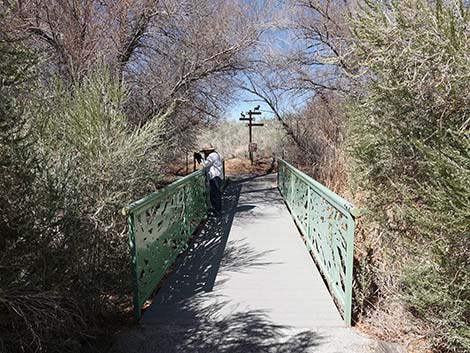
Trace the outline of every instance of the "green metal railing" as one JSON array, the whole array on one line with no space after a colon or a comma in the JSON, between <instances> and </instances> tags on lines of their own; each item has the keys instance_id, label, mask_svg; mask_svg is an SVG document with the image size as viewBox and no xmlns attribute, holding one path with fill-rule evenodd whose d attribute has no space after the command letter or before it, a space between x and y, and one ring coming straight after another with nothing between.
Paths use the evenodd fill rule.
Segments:
<instances>
[{"instance_id":1,"label":"green metal railing","mask_svg":"<svg viewBox=\"0 0 470 353\"><path fill-rule=\"evenodd\" d=\"M324 186L283 160L279 160L278 187L296 223L305 239L307 247L311 252L327 283L331 292L337 303L346 324L351 325L352 288L354 239L355 217L359 216L360 210Z\"/></svg>"},{"instance_id":2,"label":"green metal railing","mask_svg":"<svg viewBox=\"0 0 470 353\"><path fill-rule=\"evenodd\" d=\"M132 264L134 316L138 320L140 319L142 306L152 294L167 271L174 262L179 253L186 248L188 240L207 213L208 207L208 195L207 180L205 170L201 169L171 184L124 208L123 213L128 216L129 237Z\"/></svg>"}]
</instances>

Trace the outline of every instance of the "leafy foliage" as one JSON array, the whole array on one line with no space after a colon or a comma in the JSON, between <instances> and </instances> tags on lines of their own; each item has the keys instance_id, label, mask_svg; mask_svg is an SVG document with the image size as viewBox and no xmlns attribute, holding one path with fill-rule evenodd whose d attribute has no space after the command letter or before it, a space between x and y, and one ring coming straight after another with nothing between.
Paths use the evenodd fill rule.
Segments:
<instances>
[{"instance_id":1,"label":"leafy foliage","mask_svg":"<svg viewBox=\"0 0 470 353\"><path fill-rule=\"evenodd\" d=\"M10 352L49 351L77 351L80 347L77 338L97 327L94 320L115 311L110 297L125 297L129 291L128 251L125 219L120 213L121 208L134 199L154 189L159 180L159 156L164 146L161 138L165 120L157 118L140 127L130 126L123 111L126 95L123 85L111 77L108 70L101 68L72 86L58 79L51 88L31 79L27 83L28 73L22 61L15 59L27 53L2 40L0 55L6 56L2 70L2 91L12 95L2 95L2 120L8 123L9 133L2 135L2 167L0 174L3 190L0 198L2 239L0 245L0 325L2 332L0 349ZM21 96L21 101L17 109L16 102Z\"/></svg>"},{"instance_id":2,"label":"leafy foliage","mask_svg":"<svg viewBox=\"0 0 470 353\"><path fill-rule=\"evenodd\" d=\"M352 22L359 65L367 69L368 83L359 100L349 103L349 143L356 162L356 178L369 195L368 202L370 216L387 230L387 239L383 245L387 247L390 257L401 263L404 269L403 291L410 310L433 329L436 347L443 350L464 352L470 349L470 236L469 232L470 174L469 96L470 80L468 69L470 46L468 35L470 13L467 6L457 1L440 1L404 0L391 2L366 0L361 13ZM405 249L408 255L403 257L397 252Z\"/></svg>"}]
</instances>

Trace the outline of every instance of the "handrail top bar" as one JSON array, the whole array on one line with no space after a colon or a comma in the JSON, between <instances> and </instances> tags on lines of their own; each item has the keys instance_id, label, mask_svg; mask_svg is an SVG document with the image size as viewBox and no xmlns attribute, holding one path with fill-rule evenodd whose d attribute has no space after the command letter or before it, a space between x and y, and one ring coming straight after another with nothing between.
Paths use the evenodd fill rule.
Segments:
<instances>
[{"instance_id":1,"label":"handrail top bar","mask_svg":"<svg viewBox=\"0 0 470 353\"><path fill-rule=\"evenodd\" d=\"M342 208L347 211L355 218L359 217L361 214L361 210L346 200L329 189L325 186L314 179L293 166L289 163L282 159L278 160L285 164L290 170L312 186L320 192L325 196L327 200Z\"/></svg>"},{"instance_id":2,"label":"handrail top bar","mask_svg":"<svg viewBox=\"0 0 470 353\"><path fill-rule=\"evenodd\" d=\"M135 211L166 195L169 192L177 188L182 186L195 177L205 172L204 168L192 173L184 177L179 179L164 187L153 192L137 201L133 202L127 206L122 209L122 214L126 216Z\"/></svg>"}]
</instances>

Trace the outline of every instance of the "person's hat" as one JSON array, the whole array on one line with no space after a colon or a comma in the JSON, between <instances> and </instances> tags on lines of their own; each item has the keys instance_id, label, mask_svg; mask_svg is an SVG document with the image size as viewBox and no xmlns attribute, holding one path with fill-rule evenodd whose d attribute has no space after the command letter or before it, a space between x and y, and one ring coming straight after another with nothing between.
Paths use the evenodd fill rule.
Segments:
<instances>
[{"instance_id":1,"label":"person's hat","mask_svg":"<svg viewBox=\"0 0 470 353\"><path fill-rule=\"evenodd\" d=\"M201 151L211 151L215 150L214 146L211 144L204 144L202 147Z\"/></svg>"}]
</instances>

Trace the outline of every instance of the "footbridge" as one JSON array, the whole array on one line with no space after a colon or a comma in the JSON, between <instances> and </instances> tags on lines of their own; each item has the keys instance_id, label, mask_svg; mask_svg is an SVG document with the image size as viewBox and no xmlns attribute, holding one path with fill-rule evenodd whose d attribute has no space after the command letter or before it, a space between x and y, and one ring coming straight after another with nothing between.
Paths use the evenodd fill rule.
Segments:
<instances>
[{"instance_id":1,"label":"footbridge","mask_svg":"<svg viewBox=\"0 0 470 353\"><path fill-rule=\"evenodd\" d=\"M197 171L127 207L124 211L128 217L134 284L134 314L139 323L132 331L122 335L119 341L119 351L132 353L169 352L220 352L224 353L269 352L369 352L371 340L350 328L351 318L352 276L355 218L360 214L358 209L285 161L280 161L278 174L236 176L227 181L223 198L223 213L216 217L207 217L208 203L207 181L204 170Z\"/></svg>"}]
</instances>

